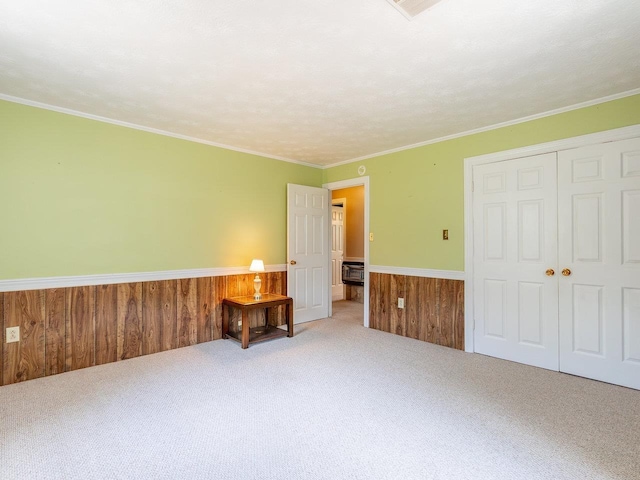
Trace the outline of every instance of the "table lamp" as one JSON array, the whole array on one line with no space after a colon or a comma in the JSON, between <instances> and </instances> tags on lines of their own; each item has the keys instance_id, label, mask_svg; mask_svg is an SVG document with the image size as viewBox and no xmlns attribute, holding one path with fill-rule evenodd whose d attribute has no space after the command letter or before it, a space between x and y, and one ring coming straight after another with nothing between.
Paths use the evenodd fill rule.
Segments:
<instances>
[{"instance_id":1,"label":"table lamp","mask_svg":"<svg viewBox=\"0 0 640 480\"><path fill-rule=\"evenodd\" d=\"M259 272L264 272L265 270L263 261L259 259L253 259L249 268L249 272L256 272L256 275L254 279L254 289L255 291L254 296L254 300L260 300L262 297L260 292L261 288L261 280L259 276Z\"/></svg>"}]
</instances>

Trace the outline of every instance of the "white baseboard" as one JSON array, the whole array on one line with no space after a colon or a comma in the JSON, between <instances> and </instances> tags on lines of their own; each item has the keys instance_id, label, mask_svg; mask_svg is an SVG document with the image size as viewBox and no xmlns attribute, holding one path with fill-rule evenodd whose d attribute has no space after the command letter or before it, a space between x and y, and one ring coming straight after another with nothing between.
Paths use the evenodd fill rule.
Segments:
<instances>
[{"instance_id":1,"label":"white baseboard","mask_svg":"<svg viewBox=\"0 0 640 480\"><path fill-rule=\"evenodd\" d=\"M400 275L420 277L445 279L458 280L464 280L465 276L464 271L440 270L403 267L369 265L369 273L379 273L396 275Z\"/></svg>"},{"instance_id":2,"label":"white baseboard","mask_svg":"<svg viewBox=\"0 0 640 480\"><path fill-rule=\"evenodd\" d=\"M58 288L113 284L180 279L208 277L246 274L250 273L247 266L241 267L230 267L210 268L128 273L48 277L0 280L0 292L4 292ZM278 264L274 265L265 265L266 272L275 272L286 271L286 264Z\"/></svg>"}]
</instances>

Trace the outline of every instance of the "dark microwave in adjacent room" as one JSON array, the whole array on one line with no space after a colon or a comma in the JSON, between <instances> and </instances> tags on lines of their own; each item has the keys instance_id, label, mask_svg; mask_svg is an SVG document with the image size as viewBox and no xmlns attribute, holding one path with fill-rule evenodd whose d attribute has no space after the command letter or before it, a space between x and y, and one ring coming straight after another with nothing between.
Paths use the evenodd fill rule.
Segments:
<instances>
[{"instance_id":1,"label":"dark microwave in adjacent room","mask_svg":"<svg viewBox=\"0 0 640 480\"><path fill-rule=\"evenodd\" d=\"M342 267L342 283L350 285L364 285L364 262L348 261L344 261Z\"/></svg>"}]
</instances>

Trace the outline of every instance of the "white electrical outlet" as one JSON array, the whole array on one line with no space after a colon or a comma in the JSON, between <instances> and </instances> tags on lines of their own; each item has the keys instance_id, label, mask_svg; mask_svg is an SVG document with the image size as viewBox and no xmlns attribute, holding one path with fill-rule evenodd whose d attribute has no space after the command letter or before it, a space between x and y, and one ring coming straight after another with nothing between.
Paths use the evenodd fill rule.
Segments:
<instances>
[{"instance_id":1,"label":"white electrical outlet","mask_svg":"<svg viewBox=\"0 0 640 480\"><path fill-rule=\"evenodd\" d=\"M20 328L21 327L17 326L16 327L12 327L6 328L6 343L11 343L20 341Z\"/></svg>"},{"instance_id":2,"label":"white electrical outlet","mask_svg":"<svg viewBox=\"0 0 640 480\"><path fill-rule=\"evenodd\" d=\"M405 307L405 303L404 298L398 298L398 307L399 309L403 309Z\"/></svg>"}]
</instances>

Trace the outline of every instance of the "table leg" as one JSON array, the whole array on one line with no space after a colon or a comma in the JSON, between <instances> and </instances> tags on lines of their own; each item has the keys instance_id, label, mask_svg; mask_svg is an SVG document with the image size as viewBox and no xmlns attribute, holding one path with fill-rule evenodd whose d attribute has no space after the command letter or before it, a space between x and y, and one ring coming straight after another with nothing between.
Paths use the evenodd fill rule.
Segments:
<instances>
[{"instance_id":1,"label":"table leg","mask_svg":"<svg viewBox=\"0 0 640 480\"><path fill-rule=\"evenodd\" d=\"M248 310L243 308L242 311L242 348L244 349L248 348L249 342L250 323L249 319Z\"/></svg>"},{"instance_id":2,"label":"table leg","mask_svg":"<svg viewBox=\"0 0 640 480\"><path fill-rule=\"evenodd\" d=\"M288 337L292 337L294 336L293 327L293 303L294 302L290 301L286 303L286 314Z\"/></svg>"},{"instance_id":3,"label":"table leg","mask_svg":"<svg viewBox=\"0 0 640 480\"><path fill-rule=\"evenodd\" d=\"M229 308L228 306L223 304L222 309L223 316L222 331L222 339L227 338L227 334L229 330Z\"/></svg>"}]
</instances>

